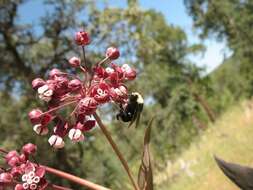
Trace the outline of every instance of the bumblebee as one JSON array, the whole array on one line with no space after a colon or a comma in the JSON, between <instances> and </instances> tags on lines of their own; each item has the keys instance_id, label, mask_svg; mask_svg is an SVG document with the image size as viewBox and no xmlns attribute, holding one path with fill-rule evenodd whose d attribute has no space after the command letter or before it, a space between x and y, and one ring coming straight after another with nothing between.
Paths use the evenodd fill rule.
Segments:
<instances>
[{"instance_id":1,"label":"bumblebee","mask_svg":"<svg viewBox=\"0 0 253 190\"><path fill-rule=\"evenodd\" d=\"M128 98L128 103L123 107L122 103L120 106L120 110L118 114L116 116L117 120L120 120L124 122L130 122L128 127L130 127L135 121L137 127L139 123L141 113L143 109L144 100L143 99L141 95L137 92L133 92Z\"/></svg>"}]
</instances>

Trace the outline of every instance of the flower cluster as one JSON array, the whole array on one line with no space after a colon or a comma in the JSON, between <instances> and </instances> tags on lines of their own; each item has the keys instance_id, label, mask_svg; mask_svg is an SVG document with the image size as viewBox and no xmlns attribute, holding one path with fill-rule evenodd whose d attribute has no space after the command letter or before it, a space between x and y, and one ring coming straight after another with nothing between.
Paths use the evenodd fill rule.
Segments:
<instances>
[{"instance_id":1,"label":"flower cluster","mask_svg":"<svg viewBox=\"0 0 253 190\"><path fill-rule=\"evenodd\" d=\"M14 150L7 153L4 157L5 161L8 166L8 169L3 169L3 167L0 171L0 183L3 186L10 184L16 184L15 186L15 190L41 190L45 189L48 185L48 183L45 178L45 168L42 166L34 163L29 160L30 155L34 155L37 149L36 145L29 143L25 145L24 145L20 154L16 151Z\"/></svg>"},{"instance_id":2,"label":"flower cluster","mask_svg":"<svg viewBox=\"0 0 253 190\"><path fill-rule=\"evenodd\" d=\"M96 111L98 107L106 103L111 102L121 105L127 103L128 97L128 91L125 82L135 79L136 75L136 71L128 65L124 64L120 66L111 62L116 59L121 55L118 49L114 47L109 47L106 52L103 60L89 67L85 60L85 52L83 63L82 63L80 58L76 57L69 58L69 65L74 68L79 68L82 73L82 76L65 73L55 68L50 71L47 79L36 78L32 82L33 89L37 91L38 96L41 100L46 102L48 106L48 110L44 112L38 108L31 111L28 115L33 126L33 130L40 135L46 135L50 131L52 131L48 141L53 148L60 148L64 147L64 137L68 136L72 142L79 142L85 140L84 133L92 129L96 124L96 123L92 116ZM83 52L86 45L90 44L90 38L86 31L76 32L75 40L77 45L82 46ZM67 106L71 107L72 111L67 118L62 117L59 110ZM50 126L52 126L52 130L49 130Z\"/></svg>"}]
</instances>

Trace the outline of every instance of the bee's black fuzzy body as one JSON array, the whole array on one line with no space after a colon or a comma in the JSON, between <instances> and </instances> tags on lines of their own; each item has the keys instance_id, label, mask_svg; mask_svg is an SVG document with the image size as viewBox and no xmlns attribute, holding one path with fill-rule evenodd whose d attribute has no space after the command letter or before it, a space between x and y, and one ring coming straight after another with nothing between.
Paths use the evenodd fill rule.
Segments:
<instances>
[{"instance_id":1,"label":"bee's black fuzzy body","mask_svg":"<svg viewBox=\"0 0 253 190\"><path fill-rule=\"evenodd\" d=\"M138 93L137 92L133 92L129 97L127 105L123 108L122 104L120 107L121 108L119 113L116 115L117 119L122 121L125 122L130 122L129 126L134 122L136 121L136 125L137 125L139 121L140 115L143 109L143 100L142 96Z\"/></svg>"}]
</instances>

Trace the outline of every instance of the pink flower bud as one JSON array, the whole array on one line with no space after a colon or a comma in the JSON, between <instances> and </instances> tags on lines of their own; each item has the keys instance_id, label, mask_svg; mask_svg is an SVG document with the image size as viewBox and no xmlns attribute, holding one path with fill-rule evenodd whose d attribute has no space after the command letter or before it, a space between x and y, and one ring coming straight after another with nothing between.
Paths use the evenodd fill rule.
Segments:
<instances>
[{"instance_id":1,"label":"pink flower bud","mask_svg":"<svg viewBox=\"0 0 253 190\"><path fill-rule=\"evenodd\" d=\"M58 69L55 68L53 69L49 72L49 78L53 79L55 76L60 76L65 75Z\"/></svg>"},{"instance_id":2,"label":"pink flower bud","mask_svg":"<svg viewBox=\"0 0 253 190\"><path fill-rule=\"evenodd\" d=\"M29 144L25 144L22 148L22 152L26 155L35 154L35 153L37 150L37 146L31 143L27 143Z\"/></svg>"},{"instance_id":3,"label":"pink flower bud","mask_svg":"<svg viewBox=\"0 0 253 190\"><path fill-rule=\"evenodd\" d=\"M43 112L39 109L33 109L33 110L29 112L28 116L32 124L35 124L40 122L41 120L41 115Z\"/></svg>"},{"instance_id":4,"label":"pink flower bud","mask_svg":"<svg viewBox=\"0 0 253 190\"><path fill-rule=\"evenodd\" d=\"M34 126L33 129L38 135L47 135L49 131L48 128L40 124L38 124Z\"/></svg>"},{"instance_id":5,"label":"pink flower bud","mask_svg":"<svg viewBox=\"0 0 253 190\"><path fill-rule=\"evenodd\" d=\"M20 162L24 163L25 162L27 161L27 156L25 154L21 154L19 157Z\"/></svg>"},{"instance_id":6,"label":"pink flower bud","mask_svg":"<svg viewBox=\"0 0 253 190\"><path fill-rule=\"evenodd\" d=\"M72 91L76 91L80 89L81 89L82 85L81 81L77 79L75 79L71 80L68 84L68 88Z\"/></svg>"},{"instance_id":7,"label":"pink flower bud","mask_svg":"<svg viewBox=\"0 0 253 190\"><path fill-rule=\"evenodd\" d=\"M81 63L81 62L80 58L76 57L73 57L69 59L69 64L73 67L79 67Z\"/></svg>"},{"instance_id":8,"label":"pink flower bud","mask_svg":"<svg viewBox=\"0 0 253 190\"><path fill-rule=\"evenodd\" d=\"M112 60L113 60L117 59L120 55L120 53L118 49L114 47L109 47L106 52L106 57L107 57Z\"/></svg>"},{"instance_id":9,"label":"pink flower bud","mask_svg":"<svg viewBox=\"0 0 253 190\"><path fill-rule=\"evenodd\" d=\"M34 90L38 90L37 89L45 84L45 81L44 80L40 78L37 78L33 80L32 83L32 87Z\"/></svg>"},{"instance_id":10,"label":"pink flower bud","mask_svg":"<svg viewBox=\"0 0 253 190\"><path fill-rule=\"evenodd\" d=\"M80 31L76 33L75 36L75 41L77 45L84 46L90 44L90 38L88 33L84 31Z\"/></svg>"},{"instance_id":11,"label":"pink flower bud","mask_svg":"<svg viewBox=\"0 0 253 190\"><path fill-rule=\"evenodd\" d=\"M52 135L48 140L49 144L55 148L59 149L57 148L63 148L65 144L63 140L60 136L54 135Z\"/></svg>"},{"instance_id":12,"label":"pink flower bud","mask_svg":"<svg viewBox=\"0 0 253 190\"><path fill-rule=\"evenodd\" d=\"M5 157L6 162L7 162L13 157L18 157L19 156L18 152L13 150L13 151L8 152L8 153Z\"/></svg>"},{"instance_id":13,"label":"pink flower bud","mask_svg":"<svg viewBox=\"0 0 253 190\"><path fill-rule=\"evenodd\" d=\"M22 184L18 184L15 186L15 190L25 190Z\"/></svg>"},{"instance_id":14,"label":"pink flower bud","mask_svg":"<svg viewBox=\"0 0 253 190\"><path fill-rule=\"evenodd\" d=\"M4 172L5 173L1 173L0 176L0 183L11 183L13 179L13 177L10 173Z\"/></svg>"},{"instance_id":15,"label":"pink flower bud","mask_svg":"<svg viewBox=\"0 0 253 190\"><path fill-rule=\"evenodd\" d=\"M69 136L70 139L74 142L79 142L84 140L84 137L80 129L78 129L72 128L69 132L68 136Z\"/></svg>"},{"instance_id":16,"label":"pink flower bud","mask_svg":"<svg viewBox=\"0 0 253 190\"><path fill-rule=\"evenodd\" d=\"M20 161L18 156L13 156L15 157L11 157L8 161L8 165L10 165L12 167L16 166L21 163L20 162Z\"/></svg>"}]
</instances>

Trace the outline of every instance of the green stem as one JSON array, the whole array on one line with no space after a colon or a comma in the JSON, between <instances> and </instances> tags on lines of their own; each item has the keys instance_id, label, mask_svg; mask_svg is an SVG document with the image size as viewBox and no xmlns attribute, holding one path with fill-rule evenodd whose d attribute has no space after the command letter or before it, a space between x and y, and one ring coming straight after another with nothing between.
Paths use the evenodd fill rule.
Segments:
<instances>
[{"instance_id":1,"label":"green stem","mask_svg":"<svg viewBox=\"0 0 253 190\"><path fill-rule=\"evenodd\" d=\"M135 181L133 176L130 170L127 162L124 158L122 154L119 150L119 149L116 144L113 140L110 134L107 130L105 125L102 122L99 116L95 113L93 115L102 131L105 136L112 147L114 151L118 157L125 170L126 171L131 182L135 190L140 190L136 182Z\"/></svg>"}]
</instances>

